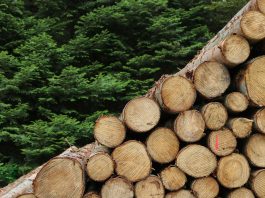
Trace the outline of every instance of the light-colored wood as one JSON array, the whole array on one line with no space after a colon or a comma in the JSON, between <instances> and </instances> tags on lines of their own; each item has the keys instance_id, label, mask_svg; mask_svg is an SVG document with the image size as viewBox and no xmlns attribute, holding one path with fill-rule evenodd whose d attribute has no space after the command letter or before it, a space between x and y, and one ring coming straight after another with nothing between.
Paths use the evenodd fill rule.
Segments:
<instances>
[{"instance_id":1,"label":"light-colored wood","mask_svg":"<svg viewBox=\"0 0 265 198\"><path fill-rule=\"evenodd\" d=\"M234 153L233 154L221 158L218 163L217 172L217 178L221 185L222 185L227 188L237 188L242 186L248 181L250 174L250 168L247 160L243 155Z\"/></svg>"},{"instance_id":2,"label":"light-colored wood","mask_svg":"<svg viewBox=\"0 0 265 198\"><path fill-rule=\"evenodd\" d=\"M265 60L265 56L261 56L254 59L248 63L245 70L240 72L238 75L237 79L239 90L248 97L248 98L254 105L259 106L265 106L265 66L264 68Z\"/></svg>"},{"instance_id":3,"label":"light-colored wood","mask_svg":"<svg viewBox=\"0 0 265 198\"><path fill-rule=\"evenodd\" d=\"M156 91L155 95L156 99L159 103L163 110L164 110L170 113L176 113L190 109L193 105L196 99L196 91L191 81L185 78L180 76L175 76L177 77L171 77L167 78L162 82L160 86Z\"/></svg>"},{"instance_id":4,"label":"light-colored wood","mask_svg":"<svg viewBox=\"0 0 265 198\"><path fill-rule=\"evenodd\" d=\"M229 193L228 198L255 198L255 197L252 191L244 187L242 187L237 189L236 189L233 191Z\"/></svg>"},{"instance_id":5,"label":"light-colored wood","mask_svg":"<svg viewBox=\"0 0 265 198\"><path fill-rule=\"evenodd\" d=\"M176 119L174 123L174 130L178 137L182 140L186 142L195 142L199 140L204 136L205 124L204 120L200 112L196 110L189 110L187 111L181 112Z\"/></svg>"},{"instance_id":6,"label":"light-colored wood","mask_svg":"<svg viewBox=\"0 0 265 198\"><path fill-rule=\"evenodd\" d=\"M180 150L176 160L176 164L182 171L191 176L196 178L208 176L214 171L217 165L217 163L216 156L207 148L203 146L195 144L191 145L189 145Z\"/></svg>"},{"instance_id":7,"label":"light-colored wood","mask_svg":"<svg viewBox=\"0 0 265 198\"><path fill-rule=\"evenodd\" d=\"M150 175L152 164L151 160L148 154L145 145L140 142L138 142L134 140L130 140L115 148L113 152L112 153L112 157L116 165L115 170L118 175L124 177L130 181L135 182L143 179Z\"/></svg>"},{"instance_id":8,"label":"light-colored wood","mask_svg":"<svg viewBox=\"0 0 265 198\"><path fill-rule=\"evenodd\" d=\"M90 192L86 193L83 197L84 198L100 198L100 195L98 193L94 192Z\"/></svg>"},{"instance_id":9,"label":"light-colored wood","mask_svg":"<svg viewBox=\"0 0 265 198\"><path fill-rule=\"evenodd\" d=\"M136 183L135 186L135 197L138 198L164 198L165 194L165 190L163 185L159 177L151 175L145 179Z\"/></svg>"},{"instance_id":10,"label":"light-colored wood","mask_svg":"<svg viewBox=\"0 0 265 198\"><path fill-rule=\"evenodd\" d=\"M257 5L258 9L261 13L265 14L265 1L263 0L257 0Z\"/></svg>"},{"instance_id":11,"label":"light-colored wood","mask_svg":"<svg viewBox=\"0 0 265 198\"><path fill-rule=\"evenodd\" d=\"M225 105L229 111L230 110L232 112L239 113L244 111L248 108L249 102L246 96L239 92L233 92L229 94L228 94L225 99Z\"/></svg>"},{"instance_id":12,"label":"light-colored wood","mask_svg":"<svg viewBox=\"0 0 265 198\"><path fill-rule=\"evenodd\" d=\"M225 124L228 118L228 114L226 109L221 103L217 102L210 102L202 107L201 113L202 113L205 123L208 129L213 130L218 130L222 128Z\"/></svg>"},{"instance_id":13,"label":"light-colored wood","mask_svg":"<svg viewBox=\"0 0 265 198\"><path fill-rule=\"evenodd\" d=\"M252 173L251 183L251 187L252 191L256 194L256 196L260 198L264 198L265 196L265 169L261 169L263 170L259 170Z\"/></svg>"},{"instance_id":14,"label":"light-colored wood","mask_svg":"<svg viewBox=\"0 0 265 198\"><path fill-rule=\"evenodd\" d=\"M179 169L178 167L174 166L169 166L161 171L160 175L162 182L164 186L167 190L174 191L178 190L184 186L187 181L187 178L184 172Z\"/></svg>"},{"instance_id":15,"label":"light-colored wood","mask_svg":"<svg viewBox=\"0 0 265 198\"><path fill-rule=\"evenodd\" d=\"M222 95L226 90L230 84L230 76L229 72L225 66L217 62L213 61L209 61L203 63L197 67L194 73L194 84L198 92L203 96L209 99L215 98Z\"/></svg>"},{"instance_id":16,"label":"light-colored wood","mask_svg":"<svg viewBox=\"0 0 265 198\"><path fill-rule=\"evenodd\" d=\"M148 137L146 142L147 150L153 160L162 164L171 162L171 161L175 160L177 154L179 150L179 141L174 132L168 128L161 127L154 130Z\"/></svg>"},{"instance_id":17,"label":"light-colored wood","mask_svg":"<svg viewBox=\"0 0 265 198\"><path fill-rule=\"evenodd\" d=\"M234 135L238 138L244 138L250 135L252 132L253 121L249 119L241 117L237 117L237 118L230 119L227 124L228 128L230 128Z\"/></svg>"},{"instance_id":18,"label":"light-colored wood","mask_svg":"<svg viewBox=\"0 0 265 198\"><path fill-rule=\"evenodd\" d=\"M250 11L246 13L245 13L242 18L240 24L241 30L245 37L252 41L257 41L261 40L265 38L265 15L258 11Z\"/></svg>"},{"instance_id":19,"label":"light-colored wood","mask_svg":"<svg viewBox=\"0 0 265 198\"><path fill-rule=\"evenodd\" d=\"M133 198L134 196L134 192L133 185L129 181L124 178L120 177L114 177L116 178L112 178L107 181L106 182L103 186L101 190L101 197L104 198Z\"/></svg>"},{"instance_id":20,"label":"light-colored wood","mask_svg":"<svg viewBox=\"0 0 265 198\"><path fill-rule=\"evenodd\" d=\"M32 193L27 193L29 194L24 194L17 197L18 198L36 198L36 196Z\"/></svg>"},{"instance_id":21,"label":"light-colored wood","mask_svg":"<svg viewBox=\"0 0 265 198\"><path fill-rule=\"evenodd\" d=\"M146 132L150 130L156 126L159 121L160 117L160 110L159 105L153 100L145 97L141 97L132 100L127 103L123 110L122 117L123 120L127 126L129 128L135 132L141 133Z\"/></svg>"},{"instance_id":22,"label":"light-colored wood","mask_svg":"<svg viewBox=\"0 0 265 198\"><path fill-rule=\"evenodd\" d=\"M192 190L194 195L198 198L216 198L219 193L219 185L217 181L212 177L204 177L206 178L201 178L194 180L191 186L191 190Z\"/></svg>"},{"instance_id":23,"label":"light-colored wood","mask_svg":"<svg viewBox=\"0 0 265 198\"><path fill-rule=\"evenodd\" d=\"M192 191L181 189L183 190L180 190L176 192L171 192L166 195L165 198L197 198L190 192Z\"/></svg>"},{"instance_id":24,"label":"light-colored wood","mask_svg":"<svg viewBox=\"0 0 265 198\"><path fill-rule=\"evenodd\" d=\"M264 134L265 134L265 109L261 109L257 111L254 116L254 125L255 129Z\"/></svg>"},{"instance_id":25,"label":"light-colored wood","mask_svg":"<svg viewBox=\"0 0 265 198\"><path fill-rule=\"evenodd\" d=\"M251 164L252 164L255 166L265 168L265 135L261 134L255 134L251 136L250 136L247 143L245 147L245 154L249 160Z\"/></svg>"},{"instance_id":26,"label":"light-colored wood","mask_svg":"<svg viewBox=\"0 0 265 198\"><path fill-rule=\"evenodd\" d=\"M124 141L126 134L126 129L124 125L117 117L113 116L100 116L102 117L98 118L95 124L94 131L94 136L97 141L101 144L106 146L110 148L113 148L119 145Z\"/></svg>"},{"instance_id":27,"label":"light-colored wood","mask_svg":"<svg viewBox=\"0 0 265 198\"><path fill-rule=\"evenodd\" d=\"M235 149L237 145L237 142L236 138L230 130L226 128L224 128L222 129L217 131L213 131L209 134L208 139L208 146L211 150L212 152L218 156L225 156L231 154Z\"/></svg>"}]
</instances>

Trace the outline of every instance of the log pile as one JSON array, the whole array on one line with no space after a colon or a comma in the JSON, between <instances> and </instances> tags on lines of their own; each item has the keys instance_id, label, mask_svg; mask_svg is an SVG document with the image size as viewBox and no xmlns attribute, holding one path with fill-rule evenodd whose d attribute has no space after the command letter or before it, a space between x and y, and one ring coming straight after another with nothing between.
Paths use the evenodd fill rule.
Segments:
<instances>
[{"instance_id":1,"label":"log pile","mask_svg":"<svg viewBox=\"0 0 265 198\"><path fill-rule=\"evenodd\" d=\"M164 76L155 85L145 96L133 99L126 104L120 116L107 115L97 119L93 133L97 144L92 153L87 154L76 152L57 157L49 161L38 173L33 183L33 194L21 194L20 197L55 198L71 197L76 198L134 198L208 198L221 197L238 198L265 197L265 57L260 47L264 45L265 33L265 0L253 0L214 38L208 44L195 59L177 74Z\"/></svg>"}]
</instances>

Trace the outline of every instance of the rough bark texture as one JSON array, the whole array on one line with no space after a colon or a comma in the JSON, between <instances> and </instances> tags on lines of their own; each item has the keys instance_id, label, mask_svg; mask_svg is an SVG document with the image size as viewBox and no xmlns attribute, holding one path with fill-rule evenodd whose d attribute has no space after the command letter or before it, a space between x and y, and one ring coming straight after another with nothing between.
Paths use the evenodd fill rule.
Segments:
<instances>
[{"instance_id":1,"label":"rough bark texture","mask_svg":"<svg viewBox=\"0 0 265 198\"><path fill-rule=\"evenodd\" d=\"M252 131L253 121L249 119L240 117L236 118L234 118L229 120L227 125L231 130L236 137L239 138L244 138L250 135Z\"/></svg>"},{"instance_id":2,"label":"rough bark texture","mask_svg":"<svg viewBox=\"0 0 265 198\"><path fill-rule=\"evenodd\" d=\"M204 177L206 178L202 178L194 180L191 186L191 190L193 191L194 195L196 195L197 198L213 198L217 197L217 196L219 192L219 185L216 180L212 177Z\"/></svg>"}]
</instances>

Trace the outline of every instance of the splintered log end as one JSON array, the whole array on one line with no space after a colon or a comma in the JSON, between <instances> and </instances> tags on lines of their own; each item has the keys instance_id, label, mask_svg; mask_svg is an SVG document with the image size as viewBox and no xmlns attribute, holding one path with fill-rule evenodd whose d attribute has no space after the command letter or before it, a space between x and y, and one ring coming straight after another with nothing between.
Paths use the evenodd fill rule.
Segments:
<instances>
[{"instance_id":1,"label":"splintered log end","mask_svg":"<svg viewBox=\"0 0 265 198\"><path fill-rule=\"evenodd\" d=\"M186 177L185 173L178 168L174 166L169 166L161 171L160 176L163 184L167 190L174 191L178 190L184 186L187 181L187 177Z\"/></svg>"},{"instance_id":2,"label":"splintered log end","mask_svg":"<svg viewBox=\"0 0 265 198\"><path fill-rule=\"evenodd\" d=\"M234 118L229 120L228 122L228 126L232 131L234 135L238 138L244 138L250 135L252 131L253 121L249 119L245 118L238 117L240 118Z\"/></svg>"},{"instance_id":3,"label":"splintered log end","mask_svg":"<svg viewBox=\"0 0 265 198\"><path fill-rule=\"evenodd\" d=\"M222 95L230 85L230 76L229 72L225 66L217 62L213 61L209 61L201 64L196 68L194 75L194 84L198 92L203 96L209 99L215 98Z\"/></svg>"},{"instance_id":4,"label":"splintered log end","mask_svg":"<svg viewBox=\"0 0 265 198\"><path fill-rule=\"evenodd\" d=\"M191 189L196 196L196 197L201 198L216 198L219 193L219 185L217 181L212 177L204 177L206 178L201 178L194 180L191 186Z\"/></svg>"},{"instance_id":5,"label":"splintered log end","mask_svg":"<svg viewBox=\"0 0 265 198\"><path fill-rule=\"evenodd\" d=\"M174 123L174 130L178 137L182 140L186 142L195 142L199 140L204 136L205 124L204 120L200 112L196 110L188 110L190 111L186 111L179 114Z\"/></svg>"},{"instance_id":6,"label":"splintered log end","mask_svg":"<svg viewBox=\"0 0 265 198\"><path fill-rule=\"evenodd\" d=\"M117 117L113 116L101 116L96 122L94 129L94 136L97 141L101 144L110 148L113 148L119 145L124 141L126 134L126 130L124 125Z\"/></svg>"},{"instance_id":7,"label":"splintered log end","mask_svg":"<svg viewBox=\"0 0 265 198\"><path fill-rule=\"evenodd\" d=\"M152 197L159 198L164 198L165 194L165 190L163 185L159 177L151 175L145 179L136 183L135 186L135 197L138 198L154 198Z\"/></svg>"},{"instance_id":8,"label":"splintered log end","mask_svg":"<svg viewBox=\"0 0 265 198\"><path fill-rule=\"evenodd\" d=\"M116 166L115 169L117 174L126 178L131 182L135 182L143 179L150 175L152 164L151 160L143 143L132 140L130 140L115 148L112 154L112 157L115 162Z\"/></svg>"},{"instance_id":9,"label":"splintered log end","mask_svg":"<svg viewBox=\"0 0 265 198\"><path fill-rule=\"evenodd\" d=\"M123 111L122 117L127 127L136 132L141 133L146 132L150 130L155 127L158 123L160 118L160 108L158 104L153 100L145 97L141 97L132 100L127 103Z\"/></svg>"},{"instance_id":10,"label":"splintered log end","mask_svg":"<svg viewBox=\"0 0 265 198\"><path fill-rule=\"evenodd\" d=\"M255 172L252 174L253 176L251 180L251 187L252 191L256 194L257 197L263 198L265 194L265 170L263 169L264 170L259 170Z\"/></svg>"},{"instance_id":11,"label":"splintered log end","mask_svg":"<svg viewBox=\"0 0 265 198\"><path fill-rule=\"evenodd\" d=\"M101 190L101 197L104 198L133 198L134 196L134 192L133 185L129 181L124 178L120 177L114 177L116 178L112 178L107 181L106 182L103 186Z\"/></svg>"},{"instance_id":12,"label":"splintered log end","mask_svg":"<svg viewBox=\"0 0 265 198\"><path fill-rule=\"evenodd\" d=\"M228 198L255 198L255 197L252 191L244 187L242 187L237 189L236 189L233 191L229 193Z\"/></svg>"},{"instance_id":13,"label":"splintered log end","mask_svg":"<svg viewBox=\"0 0 265 198\"><path fill-rule=\"evenodd\" d=\"M245 111L248 108L249 102L246 96L239 92L233 92L229 94L228 94L225 99L225 106L232 112L238 113L241 112Z\"/></svg>"},{"instance_id":14,"label":"splintered log end","mask_svg":"<svg viewBox=\"0 0 265 198\"><path fill-rule=\"evenodd\" d=\"M216 157L209 149L205 147L200 145L195 144L193 145L189 145L183 148L179 153L176 160L176 164L182 171L191 176L196 178L208 176L214 171L217 165L217 162Z\"/></svg>"},{"instance_id":15,"label":"splintered log end","mask_svg":"<svg viewBox=\"0 0 265 198\"><path fill-rule=\"evenodd\" d=\"M250 174L250 168L248 162L244 156L239 154L233 153L233 154L221 158L218 163L217 172L217 178L220 183L225 187L230 188L237 188L242 186L248 181Z\"/></svg>"},{"instance_id":16,"label":"splintered log end","mask_svg":"<svg viewBox=\"0 0 265 198\"><path fill-rule=\"evenodd\" d=\"M166 195L165 198L196 198L192 193L191 191L182 189L183 190L180 190L176 192L171 192Z\"/></svg>"}]
</instances>

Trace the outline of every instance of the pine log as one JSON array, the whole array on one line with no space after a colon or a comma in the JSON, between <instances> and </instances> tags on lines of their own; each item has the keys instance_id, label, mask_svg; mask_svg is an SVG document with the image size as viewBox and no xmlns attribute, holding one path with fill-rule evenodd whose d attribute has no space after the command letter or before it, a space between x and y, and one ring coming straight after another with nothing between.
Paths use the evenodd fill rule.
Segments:
<instances>
[{"instance_id":1,"label":"pine log","mask_svg":"<svg viewBox=\"0 0 265 198\"><path fill-rule=\"evenodd\" d=\"M176 160L176 164L182 171L191 176L196 178L209 176L215 169L217 165L217 163L216 156L207 148L203 146L194 144L193 145L189 145L180 150Z\"/></svg>"},{"instance_id":2,"label":"pine log","mask_svg":"<svg viewBox=\"0 0 265 198\"><path fill-rule=\"evenodd\" d=\"M87 160L91 153L91 147L92 146L88 145L79 149L71 149L56 157L48 161L38 173L33 183L34 194L39 198L60 198L71 197L80 198L83 196L85 188L85 165Z\"/></svg>"},{"instance_id":3,"label":"pine log","mask_svg":"<svg viewBox=\"0 0 265 198\"><path fill-rule=\"evenodd\" d=\"M209 61L203 63L197 67L194 73L194 84L197 90L200 94L206 98L210 99L215 98L222 95L230 85L230 76L229 72L225 66L217 62L213 61Z\"/></svg>"},{"instance_id":4,"label":"pine log","mask_svg":"<svg viewBox=\"0 0 265 198\"><path fill-rule=\"evenodd\" d=\"M257 7L258 9L261 13L265 14L265 1L263 0L257 0Z\"/></svg>"},{"instance_id":5,"label":"pine log","mask_svg":"<svg viewBox=\"0 0 265 198\"><path fill-rule=\"evenodd\" d=\"M265 109L261 109L255 113L254 118L254 125L255 129L264 134L265 134Z\"/></svg>"},{"instance_id":6,"label":"pine log","mask_svg":"<svg viewBox=\"0 0 265 198\"><path fill-rule=\"evenodd\" d=\"M245 111L248 108L249 102L246 96L239 92L233 92L229 94L228 94L225 99L225 105L229 111L230 110L232 112L237 113Z\"/></svg>"},{"instance_id":7,"label":"pine log","mask_svg":"<svg viewBox=\"0 0 265 198\"><path fill-rule=\"evenodd\" d=\"M184 186L187 181L187 178L184 172L181 171L178 167L174 166L169 166L161 171L160 175L162 182L164 186L167 190L174 191L178 190Z\"/></svg>"},{"instance_id":8,"label":"pine log","mask_svg":"<svg viewBox=\"0 0 265 198\"><path fill-rule=\"evenodd\" d=\"M265 38L265 15L258 11L250 11L246 13L245 13L242 18L240 24L241 29L244 36L250 40L255 42L261 40Z\"/></svg>"},{"instance_id":9,"label":"pine log","mask_svg":"<svg viewBox=\"0 0 265 198\"><path fill-rule=\"evenodd\" d=\"M196 110L187 110L189 111L182 112L179 114L174 123L174 130L178 137L182 140L186 142L195 142L199 140L204 136L205 124L204 120L200 112Z\"/></svg>"},{"instance_id":10,"label":"pine log","mask_svg":"<svg viewBox=\"0 0 265 198\"><path fill-rule=\"evenodd\" d=\"M260 198L264 198L265 196L265 169L261 170L259 170L252 173L251 184L252 191L256 194L256 196Z\"/></svg>"},{"instance_id":11,"label":"pine log","mask_svg":"<svg viewBox=\"0 0 265 198\"><path fill-rule=\"evenodd\" d=\"M265 135L261 134L255 134L251 136L250 137L245 147L245 154L249 160L251 164L252 164L255 166L265 168Z\"/></svg>"},{"instance_id":12,"label":"pine log","mask_svg":"<svg viewBox=\"0 0 265 198\"><path fill-rule=\"evenodd\" d=\"M90 192L86 193L83 197L84 198L100 198L100 195L98 193L94 192Z\"/></svg>"},{"instance_id":13,"label":"pine log","mask_svg":"<svg viewBox=\"0 0 265 198\"><path fill-rule=\"evenodd\" d=\"M36 196L32 193L26 193L28 194L24 194L17 197L18 198L36 198Z\"/></svg>"},{"instance_id":14,"label":"pine log","mask_svg":"<svg viewBox=\"0 0 265 198\"><path fill-rule=\"evenodd\" d=\"M211 102L205 105L204 105L201 111L202 114L206 125L208 129L213 130L218 130L222 128L225 124L228 118L228 114L226 109L221 103L217 102Z\"/></svg>"},{"instance_id":15,"label":"pine log","mask_svg":"<svg viewBox=\"0 0 265 198\"><path fill-rule=\"evenodd\" d=\"M160 108L158 104L153 100L145 97L141 97L132 100L127 103L123 110L122 117L123 120L127 127L135 132L141 133L146 132L150 130L155 127L158 123L160 118Z\"/></svg>"},{"instance_id":16,"label":"pine log","mask_svg":"<svg viewBox=\"0 0 265 198\"><path fill-rule=\"evenodd\" d=\"M179 141L173 131L167 128L161 128L158 128L151 133L147 139L146 143L147 149L148 152L153 160L161 164L168 163L174 160L179 150Z\"/></svg>"},{"instance_id":17,"label":"pine log","mask_svg":"<svg viewBox=\"0 0 265 198\"><path fill-rule=\"evenodd\" d=\"M163 185L159 177L151 175L145 179L136 183L135 186L135 197L138 198L164 198L165 194L165 190Z\"/></svg>"},{"instance_id":18,"label":"pine log","mask_svg":"<svg viewBox=\"0 0 265 198\"><path fill-rule=\"evenodd\" d=\"M250 174L250 168L248 162L244 156L239 154L233 153L233 154L221 158L218 163L217 172L217 178L218 180L221 184L222 185L227 188L237 188L242 186L248 181Z\"/></svg>"},{"instance_id":19,"label":"pine log","mask_svg":"<svg viewBox=\"0 0 265 198\"><path fill-rule=\"evenodd\" d=\"M226 128L224 128L222 129L217 131L213 131L209 134L208 139L208 146L211 150L212 152L218 156L226 156L232 153L235 149L237 145L237 141L236 138L230 130Z\"/></svg>"},{"instance_id":20,"label":"pine log","mask_svg":"<svg viewBox=\"0 0 265 198\"><path fill-rule=\"evenodd\" d=\"M212 177L207 177L203 178L200 178L193 181L191 185L191 189L194 195L198 198L216 198L219 193L219 185L217 181Z\"/></svg>"},{"instance_id":21,"label":"pine log","mask_svg":"<svg viewBox=\"0 0 265 198\"><path fill-rule=\"evenodd\" d=\"M227 125L232 131L234 135L238 138L244 138L250 135L252 131L252 129L253 121L249 119L240 117L238 117L229 120Z\"/></svg>"},{"instance_id":22,"label":"pine log","mask_svg":"<svg viewBox=\"0 0 265 198\"><path fill-rule=\"evenodd\" d=\"M152 163L148 153L147 152L146 147L141 142L133 141L135 140L130 140L115 148L113 152L112 153L112 157L116 165L115 170L118 175L124 177L130 181L135 182L143 179L150 175L152 166Z\"/></svg>"},{"instance_id":23,"label":"pine log","mask_svg":"<svg viewBox=\"0 0 265 198\"><path fill-rule=\"evenodd\" d=\"M265 66L264 68L265 60L265 56L261 56L254 59L250 62L247 65L245 70L240 72L238 75L237 80L239 89L241 93L245 94L252 103L257 106L265 106Z\"/></svg>"},{"instance_id":24,"label":"pine log","mask_svg":"<svg viewBox=\"0 0 265 198\"><path fill-rule=\"evenodd\" d=\"M133 186L130 181L126 180L125 178L119 177L114 177L116 178L112 178L107 181L106 182L103 186L101 190L101 197L104 198L133 198L134 196L134 191Z\"/></svg>"},{"instance_id":25,"label":"pine log","mask_svg":"<svg viewBox=\"0 0 265 198\"><path fill-rule=\"evenodd\" d=\"M171 113L176 113L190 109L193 105L196 99L196 91L191 81L183 77L177 76L175 77L170 77L165 79L156 90L155 96L157 101L158 101L163 110L168 112Z\"/></svg>"},{"instance_id":26,"label":"pine log","mask_svg":"<svg viewBox=\"0 0 265 198\"><path fill-rule=\"evenodd\" d=\"M113 116L100 116L102 117L98 118L95 124L94 131L94 136L97 141L101 144L106 146L110 148L113 148L119 145L124 141L126 134L126 129L124 125L117 117Z\"/></svg>"},{"instance_id":27,"label":"pine log","mask_svg":"<svg viewBox=\"0 0 265 198\"><path fill-rule=\"evenodd\" d=\"M228 198L255 198L255 197L252 191L244 187L242 187L237 189L236 189L233 191L229 193Z\"/></svg>"},{"instance_id":28,"label":"pine log","mask_svg":"<svg viewBox=\"0 0 265 198\"><path fill-rule=\"evenodd\" d=\"M192 193L191 191L182 189L182 190L177 191L175 192L171 192L166 195L165 198L196 198Z\"/></svg>"}]
</instances>

